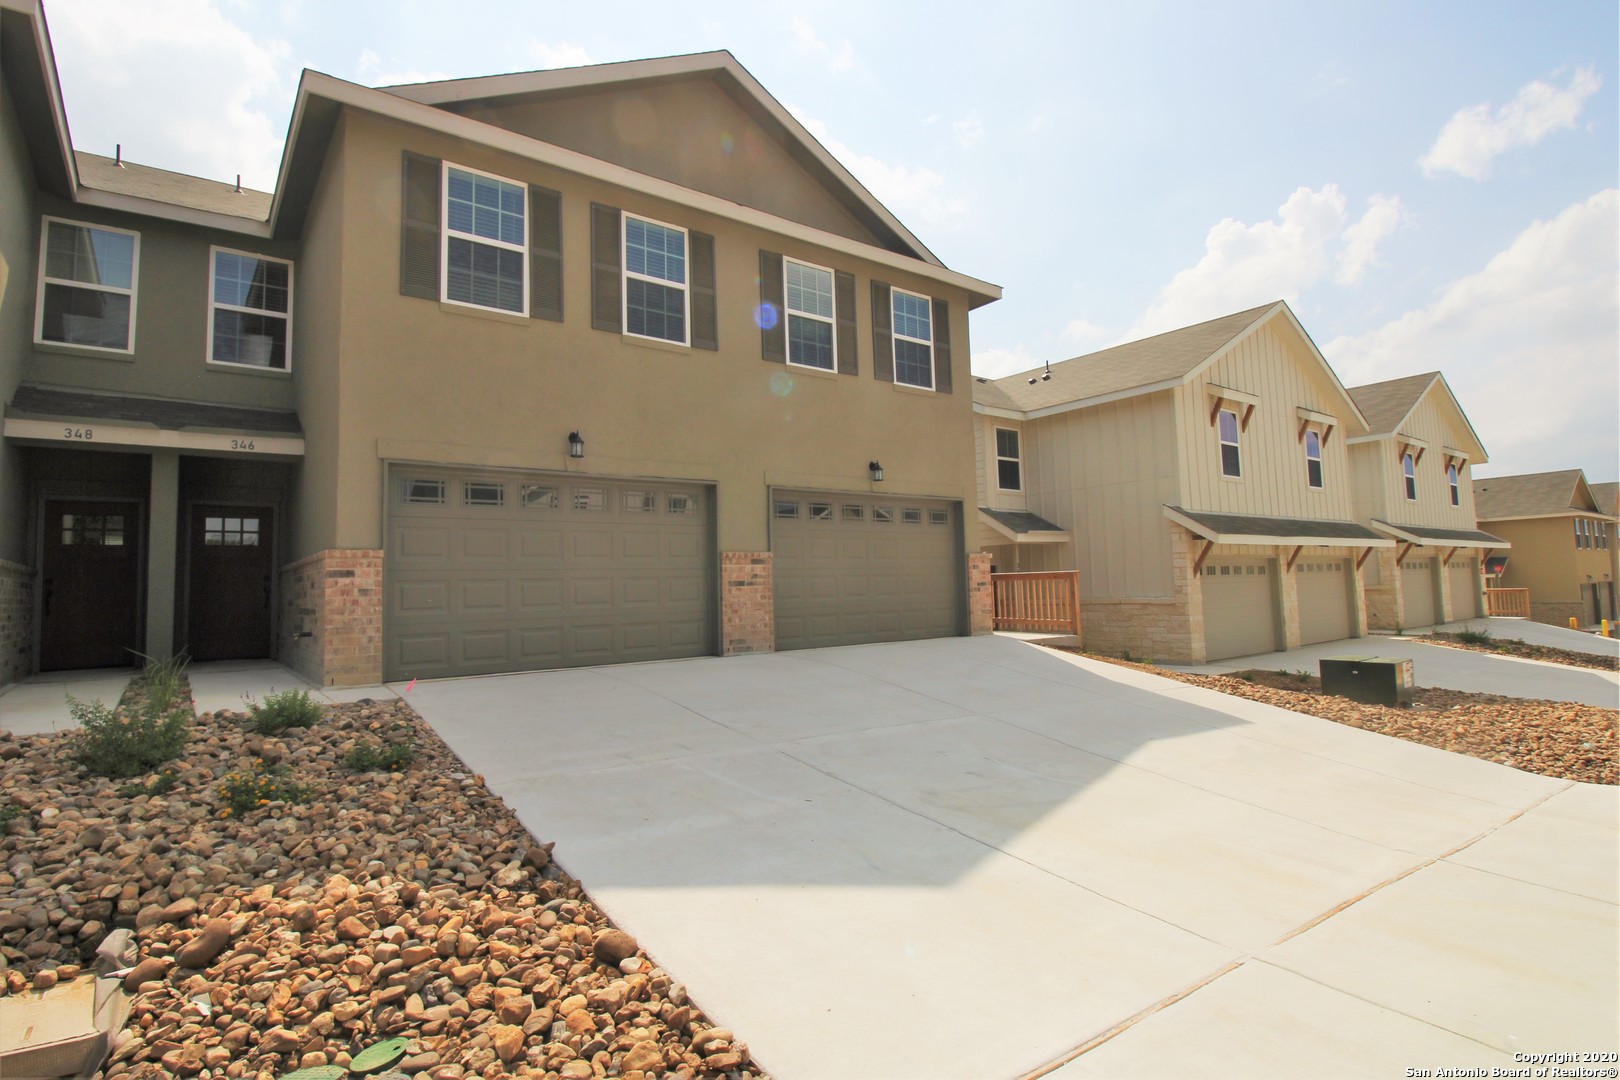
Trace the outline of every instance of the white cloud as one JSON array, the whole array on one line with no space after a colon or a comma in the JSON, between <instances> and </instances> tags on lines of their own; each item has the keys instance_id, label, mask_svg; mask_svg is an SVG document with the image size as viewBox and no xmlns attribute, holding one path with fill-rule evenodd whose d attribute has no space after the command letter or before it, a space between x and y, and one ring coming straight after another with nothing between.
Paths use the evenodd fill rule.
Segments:
<instances>
[{"instance_id":1,"label":"white cloud","mask_svg":"<svg viewBox=\"0 0 1620 1080\"><path fill-rule=\"evenodd\" d=\"M837 159L889 209L902 217L913 215L929 222L942 223L965 212L966 201L947 192L943 176L927 168L893 165L872 156L860 154L829 135L825 124L800 112L794 105L786 104L788 111Z\"/></svg>"},{"instance_id":2,"label":"white cloud","mask_svg":"<svg viewBox=\"0 0 1620 1080\"><path fill-rule=\"evenodd\" d=\"M1394 232L1403 220L1403 212L1399 198L1395 196L1374 195L1369 200L1369 208L1360 220L1346 228L1343 238L1343 248L1339 257L1339 271L1335 279L1341 284L1352 285L1358 283L1368 268L1376 263L1377 248L1382 241Z\"/></svg>"},{"instance_id":3,"label":"white cloud","mask_svg":"<svg viewBox=\"0 0 1620 1080\"><path fill-rule=\"evenodd\" d=\"M822 57L832 71L842 71L850 69L854 63L854 54L852 45L848 38L836 47L821 39L811 25L801 17L796 16L792 19L791 26L796 48Z\"/></svg>"},{"instance_id":4,"label":"white cloud","mask_svg":"<svg viewBox=\"0 0 1620 1080\"><path fill-rule=\"evenodd\" d=\"M231 22L211 0L151 0L137 4L122 0L81 0L51 8L52 35L78 147L110 156L115 143L122 143L127 159L227 181L240 173L246 185L264 190L273 186L298 73L289 62L290 49L283 41L262 41Z\"/></svg>"},{"instance_id":5,"label":"white cloud","mask_svg":"<svg viewBox=\"0 0 1620 1080\"><path fill-rule=\"evenodd\" d=\"M564 42L550 43L534 39L530 43L530 51L537 59L542 67L547 69L573 67L589 65L595 62L582 45Z\"/></svg>"},{"instance_id":6,"label":"white cloud","mask_svg":"<svg viewBox=\"0 0 1620 1080\"><path fill-rule=\"evenodd\" d=\"M1448 171L1477 181L1485 179L1495 158L1513 148L1532 146L1556 130L1573 128L1584 103L1601 85L1601 78L1589 67L1576 70L1564 89L1538 79L1523 86L1512 100L1493 113L1488 102L1459 110L1447 123L1428 152L1418 161L1426 177Z\"/></svg>"},{"instance_id":7,"label":"white cloud","mask_svg":"<svg viewBox=\"0 0 1620 1080\"><path fill-rule=\"evenodd\" d=\"M980 113L976 110L960 120L954 122L952 126L958 143L964 150L970 149L982 139L984 132L983 122Z\"/></svg>"},{"instance_id":8,"label":"white cloud","mask_svg":"<svg viewBox=\"0 0 1620 1080\"><path fill-rule=\"evenodd\" d=\"M1082 347L1099 344L1109 338L1111 332L1082 318L1071 320L1065 327L1060 336L1066 341L1077 344Z\"/></svg>"},{"instance_id":9,"label":"white cloud","mask_svg":"<svg viewBox=\"0 0 1620 1080\"><path fill-rule=\"evenodd\" d=\"M366 48L355 63L356 81L374 87L394 86L451 79L456 76L440 71L425 72L414 68L384 68L382 60L375 51Z\"/></svg>"},{"instance_id":10,"label":"white cloud","mask_svg":"<svg viewBox=\"0 0 1620 1080\"><path fill-rule=\"evenodd\" d=\"M1349 385L1437 369L1444 371L1492 456L1492 473L1516 473L1582 466L1607 479L1620 461L1620 358L1617 354L1617 327L1620 323L1620 190L1608 189L1565 209L1553 220L1533 223L1479 272L1448 285L1435 301L1365 334L1340 337L1327 345L1324 352Z\"/></svg>"},{"instance_id":11,"label":"white cloud","mask_svg":"<svg viewBox=\"0 0 1620 1080\"><path fill-rule=\"evenodd\" d=\"M972 355L971 370L975 376L994 379L1039 367L1043 361L1037 360L1020 344L1011 348L995 348L975 351Z\"/></svg>"}]
</instances>

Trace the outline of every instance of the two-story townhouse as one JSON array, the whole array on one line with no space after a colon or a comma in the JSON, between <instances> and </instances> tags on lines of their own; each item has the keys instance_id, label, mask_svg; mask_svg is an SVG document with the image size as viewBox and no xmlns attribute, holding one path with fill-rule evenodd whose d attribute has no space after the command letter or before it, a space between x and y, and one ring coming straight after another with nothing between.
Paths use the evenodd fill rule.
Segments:
<instances>
[{"instance_id":1,"label":"two-story townhouse","mask_svg":"<svg viewBox=\"0 0 1620 1080\"><path fill-rule=\"evenodd\" d=\"M1441 372L1430 372L1348 389L1369 424L1369 433L1348 439L1356 518L1397 541L1397 549L1381 548L1363 569L1369 627L1395 632L1484 615L1483 552L1510 547L1506 540L1477 528L1470 468L1489 461L1482 443Z\"/></svg>"},{"instance_id":2,"label":"two-story townhouse","mask_svg":"<svg viewBox=\"0 0 1620 1080\"><path fill-rule=\"evenodd\" d=\"M1589 484L1589 488L1601 513L1611 517L1620 523L1620 482L1610 481L1608 482ZM1606 527L1602 531L1601 538L1610 555L1610 581L1620 583L1620 543L1613 542L1608 534L1614 530Z\"/></svg>"},{"instance_id":3,"label":"two-story townhouse","mask_svg":"<svg viewBox=\"0 0 1620 1080\"><path fill-rule=\"evenodd\" d=\"M1360 411L1286 304L1281 301L998 380L974 382L981 515L978 539L998 570L1077 570L1087 647L1175 661L1196 662L1360 635L1366 630L1361 570L1372 552L1395 542L1354 519L1347 441L1369 431Z\"/></svg>"},{"instance_id":4,"label":"two-story townhouse","mask_svg":"<svg viewBox=\"0 0 1620 1080\"><path fill-rule=\"evenodd\" d=\"M946 268L725 52L629 63L377 89L305 72L274 194L238 222L239 241L198 243L257 259L233 306L205 299L249 271L220 257L198 283L150 257L159 228L128 213L169 214L162 190L114 221L92 216L82 160L38 196L139 237L129 290L140 313L122 383L82 342L37 346L7 405L6 440L21 463L0 497L29 512L11 564L41 567L57 507L39 504L44 464L72 452L133 458L121 497L139 521L121 536L142 541L135 600L147 653L200 641L189 622L224 586L192 584L199 557L269 550L269 588L258 566L228 573L240 592L253 583L271 654L327 685L956 634L988 628L988 560L969 554L962 509L973 496L967 312L1000 296L997 287ZM111 419L79 400L88 391L276 414L279 423L208 428L231 443L192 447L169 416L152 419L175 458L174 507L160 499L158 451L104 438ZM242 316L231 374L253 388L238 400L216 393L206 346L170 342L161 356L182 371L173 384L148 379L148 316L160 302L175 325L201 323L212 308ZM34 22L41 82L55 86L42 21L27 0L0 0ZM51 214L31 206L19 247L49 242ZM217 473L230 498L185 486L192 472ZM94 428L97 446L61 447L76 426ZM111 510L70 508L105 531ZM41 633L35 668L59 663ZM154 566L173 565L174 599ZM11 426L42 416L59 431ZM286 311L265 299L285 281Z\"/></svg>"},{"instance_id":5,"label":"two-story townhouse","mask_svg":"<svg viewBox=\"0 0 1620 1080\"><path fill-rule=\"evenodd\" d=\"M1511 542L1512 550L1495 582L1501 588L1528 589L1533 620L1556 625L1591 626L1617 617L1614 554L1620 522L1609 507L1600 503L1581 469L1473 479L1473 487L1479 524Z\"/></svg>"}]
</instances>

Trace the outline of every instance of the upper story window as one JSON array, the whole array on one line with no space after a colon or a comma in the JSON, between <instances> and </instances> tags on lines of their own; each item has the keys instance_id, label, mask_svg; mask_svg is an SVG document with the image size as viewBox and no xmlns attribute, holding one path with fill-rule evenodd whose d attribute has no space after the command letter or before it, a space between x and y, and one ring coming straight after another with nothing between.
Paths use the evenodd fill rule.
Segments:
<instances>
[{"instance_id":1,"label":"upper story window","mask_svg":"<svg viewBox=\"0 0 1620 1080\"><path fill-rule=\"evenodd\" d=\"M1576 518L1574 522L1575 547L1579 548L1583 548L1587 546L1585 535L1585 523L1584 519Z\"/></svg>"},{"instance_id":2,"label":"upper story window","mask_svg":"<svg viewBox=\"0 0 1620 1080\"><path fill-rule=\"evenodd\" d=\"M1021 472L1020 437L1017 429L995 428L998 489L1006 491L1022 491Z\"/></svg>"},{"instance_id":3,"label":"upper story window","mask_svg":"<svg viewBox=\"0 0 1620 1080\"><path fill-rule=\"evenodd\" d=\"M1447 474L1451 506L1460 507L1460 490L1459 471L1456 464L1449 464L1447 470Z\"/></svg>"},{"instance_id":4,"label":"upper story window","mask_svg":"<svg viewBox=\"0 0 1620 1080\"><path fill-rule=\"evenodd\" d=\"M1305 435L1305 446L1308 487L1315 489L1323 489L1324 483L1321 438L1316 430L1308 430Z\"/></svg>"},{"instance_id":5,"label":"upper story window","mask_svg":"<svg viewBox=\"0 0 1620 1080\"><path fill-rule=\"evenodd\" d=\"M931 299L895 287L892 291L892 324L894 355L894 379L896 383L931 390L935 388Z\"/></svg>"},{"instance_id":6,"label":"upper story window","mask_svg":"<svg viewBox=\"0 0 1620 1080\"><path fill-rule=\"evenodd\" d=\"M624 219L624 325L626 333L683 344L688 344L687 232L683 229L627 215Z\"/></svg>"},{"instance_id":7,"label":"upper story window","mask_svg":"<svg viewBox=\"0 0 1620 1080\"><path fill-rule=\"evenodd\" d=\"M1404 479L1406 500L1417 501L1417 486L1415 474L1415 460L1412 453L1408 452L1403 454L1402 461L1402 468Z\"/></svg>"},{"instance_id":8,"label":"upper story window","mask_svg":"<svg viewBox=\"0 0 1620 1080\"><path fill-rule=\"evenodd\" d=\"M216 247L212 249L212 269L210 287L209 361L284 371L289 369L292 267L289 262Z\"/></svg>"},{"instance_id":9,"label":"upper story window","mask_svg":"<svg viewBox=\"0 0 1620 1080\"><path fill-rule=\"evenodd\" d=\"M527 187L503 178L444 163L443 297L445 301L526 315L528 299L524 270L528 262Z\"/></svg>"},{"instance_id":10,"label":"upper story window","mask_svg":"<svg viewBox=\"0 0 1620 1080\"><path fill-rule=\"evenodd\" d=\"M829 269L784 258L784 294L787 325L787 363L829 371L836 370L834 273Z\"/></svg>"},{"instance_id":11,"label":"upper story window","mask_svg":"<svg viewBox=\"0 0 1620 1080\"><path fill-rule=\"evenodd\" d=\"M52 342L122 353L133 352L138 270L139 233L72 222L48 217L43 219L35 342Z\"/></svg>"},{"instance_id":12,"label":"upper story window","mask_svg":"<svg viewBox=\"0 0 1620 1080\"><path fill-rule=\"evenodd\" d=\"M1241 455L1239 441L1240 428L1237 413L1233 410L1223 409L1218 412L1218 426L1221 460L1221 473L1222 477L1241 478Z\"/></svg>"}]
</instances>

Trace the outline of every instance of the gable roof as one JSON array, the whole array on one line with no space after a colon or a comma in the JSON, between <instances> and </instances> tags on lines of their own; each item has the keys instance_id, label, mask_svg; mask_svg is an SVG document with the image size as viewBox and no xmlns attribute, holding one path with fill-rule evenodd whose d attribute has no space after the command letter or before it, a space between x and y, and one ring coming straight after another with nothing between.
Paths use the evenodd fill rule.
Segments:
<instances>
[{"instance_id":1,"label":"gable roof","mask_svg":"<svg viewBox=\"0 0 1620 1080\"><path fill-rule=\"evenodd\" d=\"M1589 488L1600 511L1605 514L1614 515L1620 515L1620 482L1606 482L1595 484L1590 484Z\"/></svg>"},{"instance_id":2,"label":"gable roof","mask_svg":"<svg viewBox=\"0 0 1620 1080\"><path fill-rule=\"evenodd\" d=\"M1599 509L1582 471L1578 468L1550 472L1473 479L1477 521L1482 521L1613 512Z\"/></svg>"},{"instance_id":3,"label":"gable roof","mask_svg":"<svg viewBox=\"0 0 1620 1080\"><path fill-rule=\"evenodd\" d=\"M1438 388L1461 422L1463 430L1477 452L1471 458L1474 464L1488 463L1489 458L1479 437L1441 372L1433 371L1346 389L1365 417L1370 430L1368 435L1357 437L1357 441L1385 437L1396 433L1402 428L1425 396Z\"/></svg>"}]
</instances>

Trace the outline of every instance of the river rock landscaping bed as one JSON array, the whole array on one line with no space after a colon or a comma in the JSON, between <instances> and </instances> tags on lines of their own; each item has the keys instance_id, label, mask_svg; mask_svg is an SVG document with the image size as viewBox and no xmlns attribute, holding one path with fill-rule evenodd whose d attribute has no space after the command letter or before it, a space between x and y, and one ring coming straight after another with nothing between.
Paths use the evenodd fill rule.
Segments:
<instances>
[{"instance_id":1,"label":"river rock landscaping bed","mask_svg":"<svg viewBox=\"0 0 1620 1080\"><path fill-rule=\"evenodd\" d=\"M1318 676L1305 672L1253 670L1218 676L1194 674L1082 652L1089 658L1109 662L1293 711L1554 777L1608 785L1620 784L1620 710L1574 703L1528 700L1437 688L1416 688L1411 709L1369 705L1322 693Z\"/></svg>"},{"instance_id":2,"label":"river rock landscaping bed","mask_svg":"<svg viewBox=\"0 0 1620 1080\"><path fill-rule=\"evenodd\" d=\"M29 993L89 969L98 943L115 927L134 929L141 959L123 983L137 997L101 1076L145 1080L161 1077L277 1078L300 1068L349 1064L364 1048L390 1036L409 1039L406 1056L391 1073L454 1080L476 1076L575 1080L761 1076L743 1043L708 1020L675 977L657 966L630 935L614 927L584 891L404 702L390 701L331 706L314 726L266 736L249 732L240 713L198 716L184 751L162 771L129 782L89 775L72 757L73 732L17 738L0 731L0 804L10 807L0 825L0 993Z\"/></svg>"},{"instance_id":3,"label":"river rock landscaping bed","mask_svg":"<svg viewBox=\"0 0 1620 1080\"><path fill-rule=\"evenodd\" d=\"M1418 637L1414 640L1466 650L1538 660L1570 666L1613 671L1620 670L1620 656L1595 654L1534 644L1517 639L1478 635L1461 636L1454 633L1442 632Z\"/></svg>"}]
</instances>

